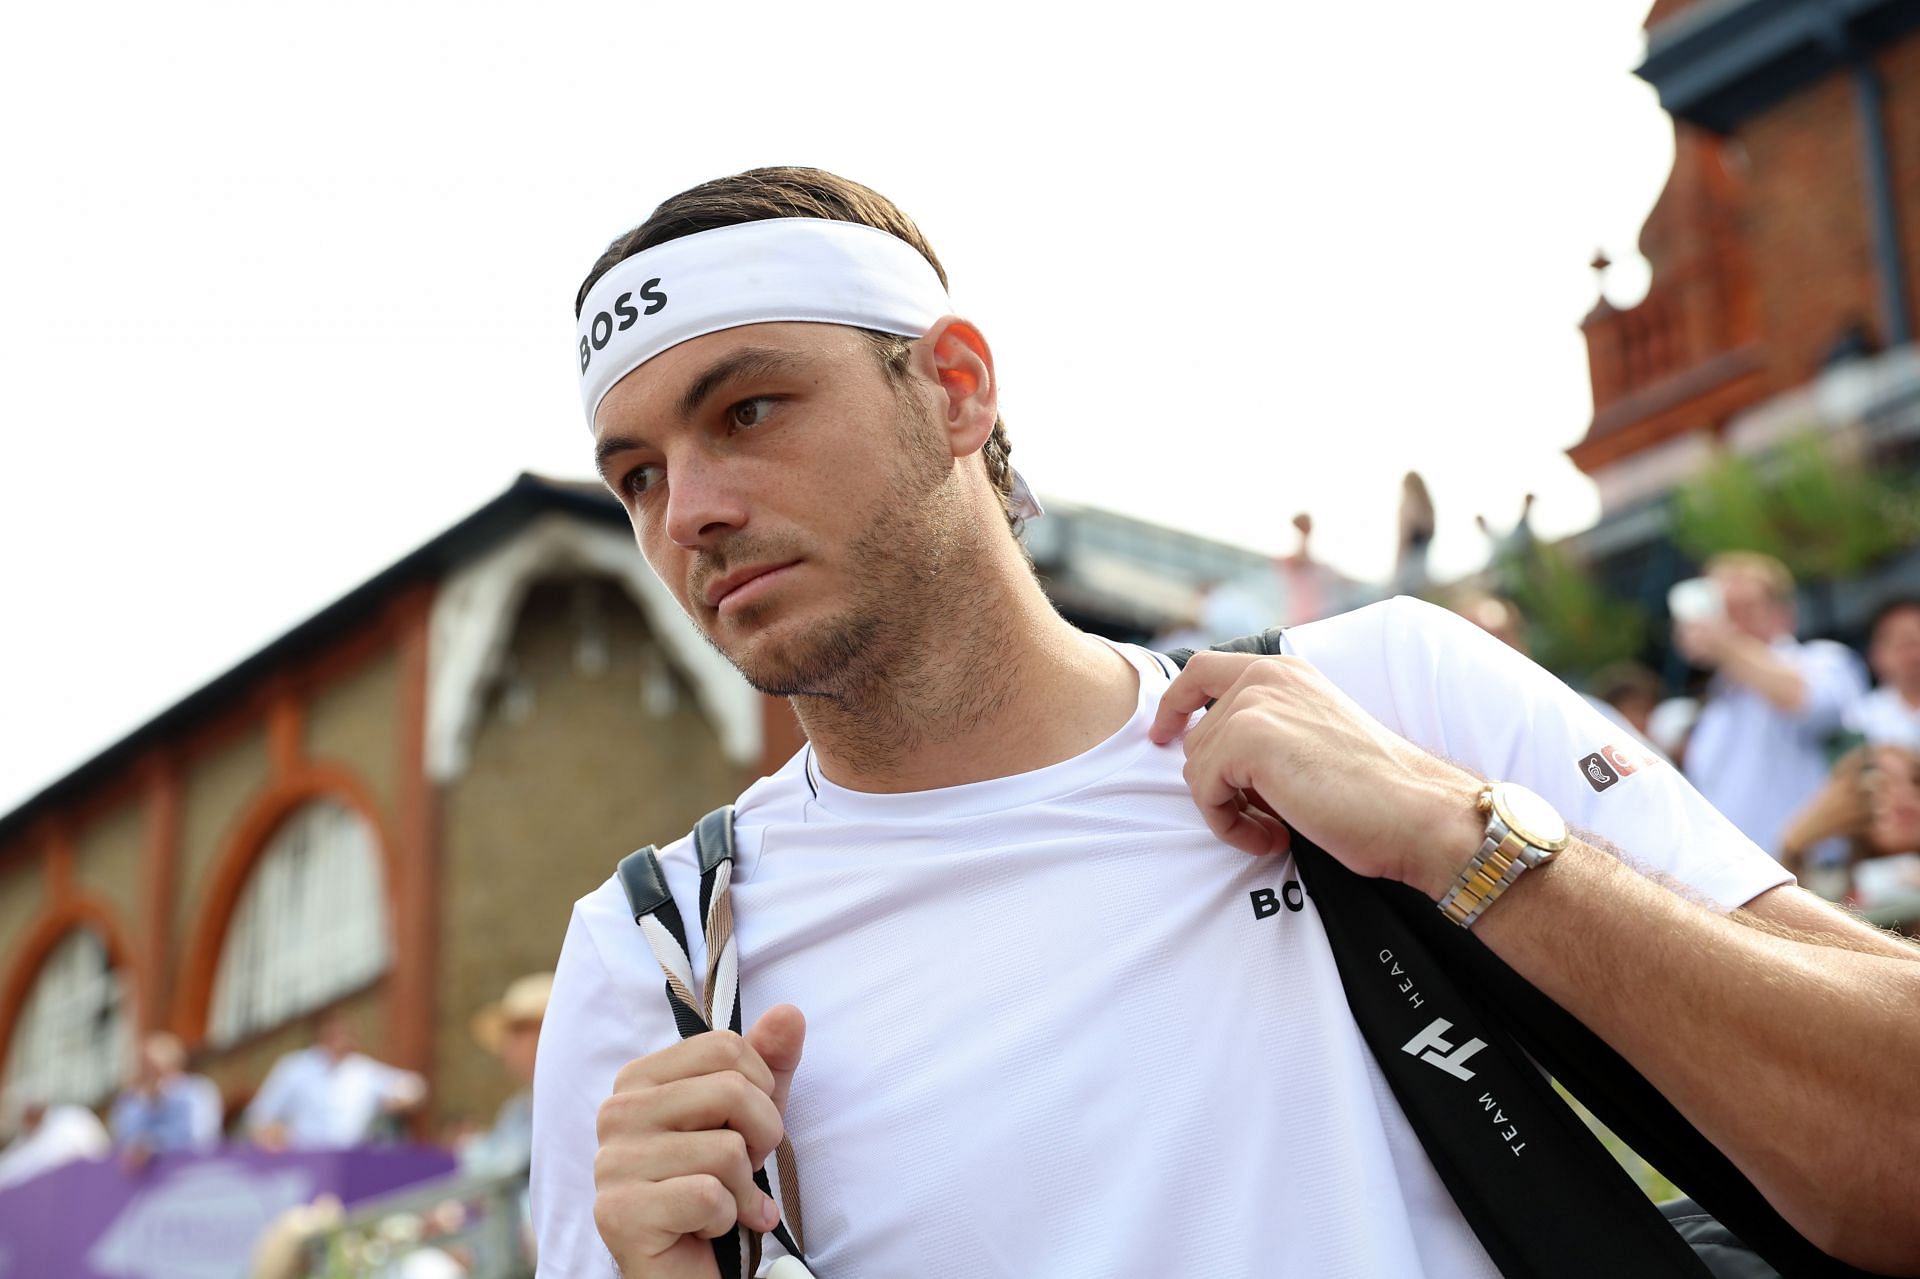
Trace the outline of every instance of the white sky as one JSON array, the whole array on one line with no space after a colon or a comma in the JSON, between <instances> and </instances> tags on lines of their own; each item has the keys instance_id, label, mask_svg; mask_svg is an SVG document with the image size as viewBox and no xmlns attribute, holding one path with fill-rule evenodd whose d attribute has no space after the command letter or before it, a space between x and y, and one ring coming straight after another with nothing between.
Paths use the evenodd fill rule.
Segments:
<instances>
[{"instance_id":1,"label":"white sky","mask_svg":"<svg viewBox=\"0 0 1920 1279\"><path fill-rule=\"evenodd\" d=\"M1563 457L1591 413L1580 319L1594 301L1593 248L1613 255L1616 301L1645 289L1634 240L1672 161L1672 130L1633 67L1649 0L1394 0L1378 5L704 4L108 4L13 6L0 47L1 408L7 475L0 530L0 812L12 806L499 492L522 469L583 476L590 469L571 362L571 295L598 250L675 190L758 163L815 163L876 186L915 217L946 263L957 303L994 341L1016 459L1037 489L1267 549L1287 549L1293 512L1312 510L1321 554L1363 577L1387 572L1400 473L1423 470L1440 509L1437 567L1458 572L1483 557L1474 512L1507 522L1531 489L1549 535L1592 522L1593 489Z\"/></svg>"}]
</instances>

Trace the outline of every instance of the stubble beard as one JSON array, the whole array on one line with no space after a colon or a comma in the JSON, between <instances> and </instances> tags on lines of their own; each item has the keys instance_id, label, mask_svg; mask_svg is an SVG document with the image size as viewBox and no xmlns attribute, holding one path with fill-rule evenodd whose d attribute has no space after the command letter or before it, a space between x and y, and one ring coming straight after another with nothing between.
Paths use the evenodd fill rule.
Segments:
<instances>
[{"instance_id":1,"label":"stubble beard","mask_svg":"<svg viewBox=\"0 0 1920 1279\"><path fill-rule=\"evenodd\" d=\"M926 644L942 633L954 609L963 606L953 573L958 557L959 530L953 459L933 437L931 424L914 415L914 406L903 401L895 429L904 451L885 493L876 500L870 519L848 545L842 560L851 576L845 605L829 618L797 627L798 634L762 633L724 654L754 689L770 696L831 700L850 708L873 700L874 686L909 674L927 655ZM752 628L756 613L775 611L773 601L741 611L736 623Z\"/></svg>"}]
</instances>

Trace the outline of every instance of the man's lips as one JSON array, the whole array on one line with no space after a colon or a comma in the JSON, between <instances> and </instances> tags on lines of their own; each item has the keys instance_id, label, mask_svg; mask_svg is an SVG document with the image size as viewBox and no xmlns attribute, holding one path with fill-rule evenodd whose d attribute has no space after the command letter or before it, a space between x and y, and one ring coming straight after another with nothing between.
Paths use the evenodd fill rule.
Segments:
<instances>
[{"instance_id":1,"label":"man's lips","mask_svg":"<svg viewBox=\"0 0 1920 1279\"><path fill-rule=\"evenodd\" d=\"M703 594L708 607L718 609L730 597L764 578L770 578L800 562L796 560L786 562L765 564L737 569L709 583Z\"/></svg>"}]
</instances>

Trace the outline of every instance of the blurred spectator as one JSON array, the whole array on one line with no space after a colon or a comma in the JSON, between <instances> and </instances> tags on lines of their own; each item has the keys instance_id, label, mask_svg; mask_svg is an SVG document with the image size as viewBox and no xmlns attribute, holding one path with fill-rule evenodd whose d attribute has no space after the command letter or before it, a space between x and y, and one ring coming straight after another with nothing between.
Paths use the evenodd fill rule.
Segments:
<instances>
[{"instance_id":1,"label":"blurred spectator","mask_svg":"<svg viewBox=\"0 0 1920 1279\"><path fill-rule=\"evenodd\" d=\"M1894 599L1880 606L1871 625L1867 662L1880 685L1860 699L1848 712L1847 727L1871 744L1893 745L1920 752L1920 595Z\"/></svg>"},{"instance_id":2,"label":"blurred spectator","mask_svg":"<svg viewBox=\"0 0 1920 1279\"><path fill-rule=\"evenodd\" d=\"M1844 865L1821 868L1808 865L1815 850L1837 839L1856 840L1867 834L1871 816L1870 801L1866 780L1868 753L1864 747L1850 752L1837 763L1825 784L1787 822L1775 852L1783 865L1801 879L1805 887L1835 901L1845 896L1848 881Z\"/></svg>"},{"instance_id":3,"label":"blurred spectator","mask_svg":"<svg viewBox=\"0 0 1920 1279\"><path fill-rule=\"evenodd\" d=\"M1667 698L1657 704L1650 715L1646 735L1649 741L1660 750L1677 766L1684 768L1685 753L1693 728L1699 717L1701 706L1697 698L1680 696Z\"/></svg>"},{"instance_id":4,"label":"blurred spectator","mask_svg":"<svg viewBox=\"0 0 1920 1279\"><path fill-rule=\"evenodd\" d=\"M1707 565L1707 577L1719 588L1719 613L1674 622L1675 645L1690 662L1715 673L1687 747L1686 772L1704 796L1762 848L1780 850L1790 818L1822 788L1828 773L1825 742L1841 725L1842 716L1865 689L1855 656L1842 645L1826 640L1796 641L1793 579L1783 564L1765 555L1737 551L1715 557Z\"/></svg>"},{"instance_id":5,"label":"blurred spectator","mask_svg":"<svg viewBox=\"0 0 1920 1279\"><path fill-rule=\"evenodd\" d=\"M381 1118L404 1114L425 1098L426 1086L421 1075L384 1064L354 1050L351 1028L343 1014L334 1011L318 1018L313 1046L285 1055L275 1064L245 1114L249 1137L265 1149L336 1149L368 1142Z\"/></svg>"},{"instance_id":6,"label":"blurred spectator","mask_svg":"<svg viewBox=\"0 0 1920 1279\"><path fill-rule=\"evenodd\" d=\"M511 983L500 1000L483 1008L471 1021L472 1033L482 1048L499 1058L503 1069L516 1086L516 1092L500 1107L493 1128L462 1151L462 1169L476 1173L506 1173L527 1167L532 1150L532 1085L538 1038L551 990L553 973L547 972L522 977Z\"/></svg>"},{"instance_id":7,"label":"blurred spectator","mask_svg":"<svg viewBox=\"0 0 1920 1279\"><path fill-rule=\"evenodd\" d=\"M1404 476L1398 518L1398 535L1393 590L1397 594L1419 594L1427 588L1429 581L1428 555L1436 524L1435 510L1429 490L1419 472L1409 471Z\"/></svg>"},{"instance_id":8,"label":"blurred spectator","mask_svg":"<svg viewBox=\"0 0 1920 1279\"><path fill-rule=\"evenodd\" d=\"M1294 625L1317 619L1326 615L1329 610L1323 568L1314 558L1311 547L1313 523L1310 513L1303 512L1295 515L1291 522L1298 535L1297 547L1292 553L1280 558L1278 568L1286 602L1285 624Z\"/></svg>"},{"instance_id":9,"label":"blurred spectator","mask_svg":"<svg viewBox=\"0 0 1920 1279\"><path fill-rule=\"evenodd\" d=\"M1780 851L1782 863L1802 877L1806 887L1835 899L1850 897L1858 907L1868 908L1903 899L1920 898L1920 754L1896 746L1860 747L1841 759L1825 786L1788 824ZM1840 866L1840 875L1806 863L1810 852L1828 840L1842 837L1851 840L1851 876Z\"/></svg>"},{"instance_id":10,"label":"blurred spectator","mask_svg":"<svg viewBox=\"0 0 1920 1279\"><path fill-rule=\"evenodd\" d=\"M91 1110L79 1105L47 1102L36 1097L20 1103L17 1135L0 1153L0 1189L26 1181L73 1161L105 1158L112 1145L105 1127Z\"/></svg>"},{"instance_id":11,"label":"blurred spectator","mask_svg":"<svg viewBox=\"0 0 1920 1279\"><path fill-rule=\"evenodd\" d=\"M1504 597L1483 593L1470 593L1456 598L1451 610L1520 653L1527 654L1529 650L1525 620L1517 605Z\"/></svg>"},{"instance_id":12,"label":"blurred spectator","mask_svg":"<svg viewBox=\"0 0 1920 1279\"><path fill-rule=\"evenodd\" d=\"M1531 524L1531 515L1536 502L1536 495L1528 492L1523 498L1521 511L1514 525L1504 534L1495 533L1485 514L1476 515L1475 524L1489 540L1491 558L1497 562L1522 560L1530 553L1535 543L1535 537Z\"/></svg>"},{"instance_id":13,"label":"blurred spectator","mask_svg":"<svg viewBox=\"0 0 1920 1279\"><path fill-rule=\"evenodd\" d=\"M1651 718L1661 699L1661 684L1654 672L1637 662L1623 661L1608 665L1595 674L1590 683L1590 692L1615 720L1633 729L1640 737L1651 740Z\"/></svg>"},{"instance_id":14,"label":"blurred spectator","mask_svg":"<svg viewBox=\"0 0 1920 1279\"><path fill-rule=\"evenodd\" d=\"M1868 830L1853 867L1853 899L1860 908L1869 909L1896 901L1920 901L1920 753L1894 745L1870 748L1870 770L1866 777L1870 809Z\"/></svg>"},{"instance_id":15,"label":"blurred spectator","mask_svg":"<svg viewBox=\"0 0 1920 1279\"><path fill-rule=\"evenodd\" d=\"M179 1039L162 1031L147 1036L141 1046L132 1083L118 1095L110 1112L110 1129L124 1163L130 1168L142 1167L152 1155L173 1152L204 1152L214 1149L219 1143L223 1105L217 1086L207 1077L184 1073L186 1054Z\"/></svg>"}]
</instances>

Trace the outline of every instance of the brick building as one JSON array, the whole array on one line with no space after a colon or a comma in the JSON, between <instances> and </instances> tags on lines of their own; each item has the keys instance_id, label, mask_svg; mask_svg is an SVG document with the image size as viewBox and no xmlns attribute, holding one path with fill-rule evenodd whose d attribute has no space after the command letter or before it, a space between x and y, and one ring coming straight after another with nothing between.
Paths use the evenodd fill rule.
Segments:
<instances>
[{"instance_id":1,"label":"brick building","mask_svg":"<svg viewBox=\"0 0 1920 1279\"><path fill-rule=\"evenodd\" d=\"M1639 245L1653 268L1649 293L1631 309L1615 309L1603 299L1585 320L1594 402L1590 430L1568 453L1600 488L1602 522L1578 540L1616 583L1653 603L1681 568L1663 542L1666 494L1721 449L1758 454L1796 430L1863 427L1878 450L1910 457L1920 436L1920 349L1914 345L1914 298L1920 295L1920 7L1907 0L1656 0L1647 20L1648 50L1638 74L1655 86L1675 125L1676 156L1669 182L1643 228Z\"/></svg>"},{"instance_id":2,"label":"brick building","mask_svg":"<svg viewBox=\"0 0 1920 1279\"><path fill-rule=\"evenodd\" d=\"M138 1030L165 1026L181 1035L233 1105L251 1093L276 1055L303 1043L310 1012L344 1008L369 1052L430 1074L435 1121L462 1115L485 1121L505 1095L506 1082L469 1040L468 1017L517 974L552 966L573 898L603 878L626 847L673 836L799 743L786 705L758 696L700 640L636 554L622 512L601 490L524 478L497 499L0 819L0 1061L17 1089L97 1104L116 1083Z\"/></svg>"},{"instance_id":3,"label":"brick building","mask_svg":"<svg viewBox=\"0 0 1920 1279\"><path fill-rule=\"evenodd\" d=\"M0 1081L20 1091L99 1105L120 1080L136 1033L164 1027L180 1035L233 1108L247 1100L276 1056L304 1043L312 1012L345 1009L367 1051L430 1076L433 1102L423 1126L491 1116L508 1084L469 1039L469 1017L516 976L553 965L573 899L597 885L630 847L671 839L799 748L799 729L785 703L758 696L696 633L638 555L623 511L601 487L523 477L496 499L0 819ZM1268 557L1100 510L1058 502L1027 539L1047 590L1076 625L1117 638L1142 639L1193 611L1199 584L1271 575Z\"/></svg>"}]
</instances>

